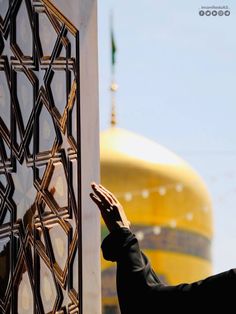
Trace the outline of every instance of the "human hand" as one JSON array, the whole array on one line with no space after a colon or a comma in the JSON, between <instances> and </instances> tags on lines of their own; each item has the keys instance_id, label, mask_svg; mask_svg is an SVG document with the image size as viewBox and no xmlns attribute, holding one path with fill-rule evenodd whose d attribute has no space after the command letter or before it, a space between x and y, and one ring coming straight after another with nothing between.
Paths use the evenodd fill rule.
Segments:
<instances>
[{"instance_id":1,"label":"human hand","mask_svg":"<svg viewBox=\"0 0 236 314\"><path fill-rule=\"evenodd\" d=\"M127 218L125 213L123 207L113 194L101 185L102 184L97 185L94 181L91 185L92 189L93 189L94 193L90 193L91 198L96 204L100 210L103 219L109 231L111 232L117 229L127 227L125 228L130 228L130 223Z\"/></svg>"}]
</instances>

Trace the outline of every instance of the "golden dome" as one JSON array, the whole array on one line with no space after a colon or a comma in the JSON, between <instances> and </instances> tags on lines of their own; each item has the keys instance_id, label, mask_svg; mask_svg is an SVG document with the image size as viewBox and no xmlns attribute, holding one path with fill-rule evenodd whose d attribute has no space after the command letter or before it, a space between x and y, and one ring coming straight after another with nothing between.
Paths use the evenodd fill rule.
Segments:
<instances>
[{"instance_id":1,"label":"golden dome","mask_svg":"<svg viewBox=\"0 0 236 314\"><path fill-rule=\"evenodd\" d=\"M116 195L124 207L133 230L139 239L141 248L149 258L154 269L163 280L170 284L176 284L180 282L191 282L207 276L211 274L211 241L213 232L212 227L212 206L208 191L201 177L182 159L162 146L144 137L123 129L113 127L101 133L100 142L101 170L101 182ZM112 265L102 260L102 267L104 275L104 285L110 284L106 274ZM112 303L111 289L105 286L103 296L106 304Z\"/></svg>"}]
</instances>

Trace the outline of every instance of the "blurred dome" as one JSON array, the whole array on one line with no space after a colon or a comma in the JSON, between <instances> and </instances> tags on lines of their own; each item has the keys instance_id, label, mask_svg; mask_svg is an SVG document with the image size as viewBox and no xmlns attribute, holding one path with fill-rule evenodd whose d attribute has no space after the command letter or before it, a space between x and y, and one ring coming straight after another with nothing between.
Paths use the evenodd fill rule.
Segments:
<instances>
[{"instance_id":1,"label":"blurred dome","mask_svg":"<svg viewBox=\"0 0 236 314\"><path fill-rule=\"evenodd\" d=\"M149 258L154 269L161 279L168 284L177 284L181 282L191 282L206 277L212 273L211 254L211 242L213 233L212 226L212 204L206 186L198 174L182 159L162 146L144 137L123 129L112 127L105 131L101 132L100 142L101 170L101 183L114 193L121 202L130 221L132 230L138 238L142 249ZM102 271L103 305L110 307L117 303L115 280L115 265L102 259ZM108 233L103 223L102 224L102 238Z\"/></svg>"}]
</instances>

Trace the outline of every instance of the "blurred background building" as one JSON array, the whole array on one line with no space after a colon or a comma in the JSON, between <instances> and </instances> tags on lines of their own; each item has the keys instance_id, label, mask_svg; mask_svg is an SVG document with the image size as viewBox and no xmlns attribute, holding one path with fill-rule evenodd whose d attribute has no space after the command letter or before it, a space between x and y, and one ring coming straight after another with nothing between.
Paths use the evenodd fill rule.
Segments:
<instances>
[{"instance_id":1,"label":"blurred background building","mask_svg":"<svg viewBox=\"0 0 236 314\"><path fill-rule=\"evenodd\" d=\"M203 181L199 176L186 162L170 151L154 142L140 135L113 126L107 130L101 133L101 182L116 195L124 207L132 226L132 230L140 241L141 248L149 258L154 269L160 278L167 284L175 284L194 281L212 274L211 253L211 242L213 233L212 226L212 208L210 198L206 187ZM118 313L115 281L116 275L116 265L102 259L102 288L103 314ZM102 223L102 239L107 235L107 228Z\"/></svg>"},{"instance_id":2,"label":"blurred background building","mask_svg":"<svg viewBox=\"0 0 236 314\"><path fill-rule=\"evenodd\" d=\"M210 197L204 181L190 165L171 151L155 142L141 135L117 127L115 95L118 87L115 80L115 63L116 47L112 29L111 32L111 49L112 71L111 94L111 127L101 132L100 141L101 175L101 183L114 193L124 207L128 217L131 222L132 230L136 235L140 243L141 248L150 260L153 268L163 282L172 285L184 282L191 282L206 277L212 273L211 250L211 245L213 233L212 214L212 206ZM104 314L114 314L119 313L116 288L116 264L105 261L102 257L102 301ZM102 221L102 240L109 233Z\"/></svg>"}]
</instances>

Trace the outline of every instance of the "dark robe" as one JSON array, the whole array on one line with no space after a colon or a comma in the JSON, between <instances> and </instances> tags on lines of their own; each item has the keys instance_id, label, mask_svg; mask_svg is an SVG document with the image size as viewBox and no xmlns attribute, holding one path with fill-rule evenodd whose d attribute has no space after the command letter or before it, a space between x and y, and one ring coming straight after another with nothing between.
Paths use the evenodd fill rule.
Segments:
<instances>
[{"instance_id":1,"label":"dark robe","mask_svg":"<svg viewBox=\"0 0 236 314\"><path fill-rule=\"evenodd\" d=\"M236 308L234 308L236 301L236 269L232 269L189 284L185 283L173 286L168 286L162 283L152 269L149 261L145 255L140 250L137 238L128 228L121 228L107 235L102 244L102 249L104 258L110 261L117 262L117 290L120 309L122 314L179 313L213 313L216 311L222 313L236 313Z\"/></svg>"}]
</instances>

